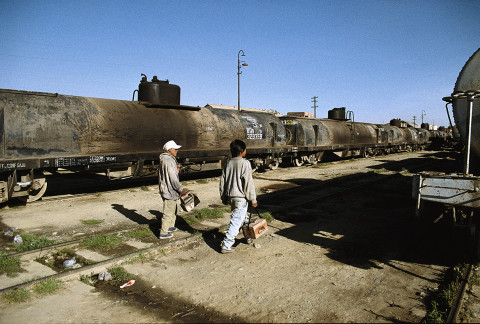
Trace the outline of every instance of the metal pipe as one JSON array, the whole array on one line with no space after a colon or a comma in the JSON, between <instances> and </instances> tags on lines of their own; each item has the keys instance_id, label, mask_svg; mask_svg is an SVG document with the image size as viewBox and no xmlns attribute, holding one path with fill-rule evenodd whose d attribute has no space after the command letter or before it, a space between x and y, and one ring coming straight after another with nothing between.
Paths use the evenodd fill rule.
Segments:
<instances>
[{"instance_id":1,"label":"metal pipe","mask_svg":"<svg viewBox=\"0 0 480 324\"><path fill-rule=\"evenodd\" d=\"M452 103L451 102L447 102L446 104L446 108L447 114L449 120L450 126L452 130L453 133L453 126L450 115L448 109L448 105Z\"/></svg>"},{"instance_id":2,"label":"metal pipe","mask_svg":"<svg viewBox=\"0 0 480 324\"><path fill-rule=\"evenodd\" d=\"M238 111L240 111L240 75L242 72L240 71L241 67L240 60L240 53L242 53L242 56L246 56L245 55L242 49L238 53L237 57L238 57L237 69L238 83Z\"/></svg>"},{"instance_id":3,"label":"metal pipe","mask_svg":"<svg viewBox=\"0 0 480 324\"><path fill-rule=\"evenodd\" d=\"M467 129L466 140L466 146L467 144L465 159L464 170L464 174L468 174L469 172L470 150L471 152L471 133L473 109L473 95L467 95L467 100L469 104L468 113Z\"/></svg>"}]
</instances>

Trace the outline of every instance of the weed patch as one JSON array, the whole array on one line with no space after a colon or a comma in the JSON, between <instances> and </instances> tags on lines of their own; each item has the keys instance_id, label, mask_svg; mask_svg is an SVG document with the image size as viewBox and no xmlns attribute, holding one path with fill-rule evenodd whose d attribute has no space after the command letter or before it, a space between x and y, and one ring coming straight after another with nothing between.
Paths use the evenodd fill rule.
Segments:
<instances>
[{"instance_id":1,"label":"weed patch","mask_svg":"<svg viewBox=\"0 0 480 324\"><path fill-rule=\"evenodd\" d=\"M205 179L202 179L195 181L199 184L207 184L208 182L209 181Z\"/></svg>"},{"instance_id":2,"label":"weed patch","mask_svg":"<svg viewBox=\"0 0 480 324\"><path fill-rule=\"evenodd\" d=\"M0 274L5 274L10 277L14 276L21 270L20 266L21 262L19 257L8 257L6 252L0 252Z\"/></svg>"},{"instance_id":3,"label":"weed patch","mask_svg":"<svg viewBox=\"0 0 480 324\"><path fill-rule=\"evenodd\" d=\"M123 235L126 237L135 239L139 239L155 236L149 228L140 228L124 233Z\"/></svg>"},{"instance_id":4,"label":"weed patch","mask_svg":"<svg viewBox=\"0 0 480 324\"><path fill-rule=\"evenodd\" d=\"M104 222L104 220L96 219L90 219L88 220L81 220L82 224L87 225L96 225L100 224Z\"/></svg>"},{"instance_id":5,"label":"weed patch","mask_svg":"<svg viewBox=\"0 0 480 324\"><path fill-rule=\"evenodd\" d=\"M404 167L402 167L402 171L400 172L402 175L406 175L411 173Z\"/></svg>"},{"instance_id":6,"label":"weed patch","mask_svg":"<svg viewBox=\"0 0 480 324\"><path fill-rule=\"evenodd\" d=\"M115 248L120 245L122 242L122 238L115 235L100 235L102 236L98 236L87 239L86 240L81 242L80 245L81 246L88 249L95 250L100 250L111 249Z\"/></svg>"},{"instance_id":7,"label":"weed patch","mask_svg":"<svg viewBox=\"0 0 480 324\"><path fill-rule=\"evenodd\" d=\"M18 289L2 294L1 298L8 303L20 303L28 301L31 298L30 293L27 289L21 288L23 289Z\"/></svg>"},{"instance_id":8,"label":"weed patch","mask_svg":"<svg viewBox=\"0 0 480 324\"><path fill-rule=\"evenodd\" d=\"M149 258L144 254L142 253L138 255L134 257L133 257L126 262L129 264L142 263L147 262L145 261Z\"/></svg>"},{"instance_id":9,"label":"weed patch","mask_svg":"<svg viewBox=\"0 0 480 324\"><path fill-rule=\"evenodd\" d=\"M52 279L48 279L46 280L41 282L36 285L35 284L34 291L37 293L43 295L53 294L56 291L61 287L61 282L58 280Z\"/></svg>"},{"instance_id":10,"label":"weed patch","mask_svg":"<svg viewBox=\"0 0 480 324\"><path fill-rule=\"evenodd\" d=\"M270 212L262 212L261 214L260 212L260 217L265 219L267 222L268 223L269 223L274 220L274 218Z\"/></svg>"},{"instance_id":11,"label":"weed patch","mask_svg":"<svg viewBox=\"0 0 480 324\"><path fill-rule=\"evenodd\" d=\"M318 163L312 166L314 168L318 168L333 164L333 162L321 162L323 163Z\"/></svg>"},{"instance_id":12,"label":"weed patch","mask_svg":"<svg viewBox=\"0 0 480 324\"><path fill-rule=\"evenodd\" d=\"M150 191L149 187L147 186L141 186L141 190L146 191Z\"/></svg>"},{"instance_id":13,"label":"weed patch","mask_svg":"<svg viewBox=\"0 0 480 324\"><path fill-rule=\"evenodd\" d=\"M443 282L436 293L429 297L429 301L427 307L427 312L426 316L422 322L425 323L445 323L450 309L454 304L456 295L460 288L463 275L467 269L467 264L460 264L449 270L444 276Z\"/></svg>"},{"instance_id":14,"label":"weed patch","mask_svg":"<svg viewBox=\"0 0 480 324\"><path fill-rule=\"evenodd\" d=\"M113 267L108 269L108 270L112 276L112 280L110 282L113 284L122 284L132 279L134 279L134 275L129 273L122 267Z\"/></svg>"},{"instance_id":15,"label":"weed patch","mask_svg":"<svg viewBox=\"0 0 480 324\"><path fill-rule=\"evenodd\" d=\"M227 208L215 209L205 208L201 208L203 209L195 210L191 213L185 216L184 217L185 221L189 224L197 223L198 221L206 219L214 219L223 218L224 216L223 214L229 210Z\"/></svg>"},{"instance_id":16,"label":"weed patch","mask_svg":"<svg viewBox=\"0 0 480 324\"><path fill-rule=\"evenodd\" d=\"M56 244L56 242L47 238L43 237L36 237L38 236L32 234L22 233L20 235L24 243L20 244L13 244L14 249L17 251L27 251L31 250L38 249Z\"/></svg>"}]
</instances>

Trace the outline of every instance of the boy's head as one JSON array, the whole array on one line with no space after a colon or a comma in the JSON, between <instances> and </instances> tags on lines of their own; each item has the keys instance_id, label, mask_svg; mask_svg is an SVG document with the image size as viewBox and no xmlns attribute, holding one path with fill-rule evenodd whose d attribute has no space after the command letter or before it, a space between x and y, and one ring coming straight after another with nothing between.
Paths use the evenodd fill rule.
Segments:
<instances>
[{"instance_id":1,"label":"boy's head","mask_svg":"<svg viewBox=\"0 0 480 324\"><path fill-rule=\"evenodd\" d=\"M230 152L231 150L232 157L237 157L241 155L246 149L246 143L242 141L237 139L233 141L232 141L230 145Z\"/></svg>"}]
</instances>

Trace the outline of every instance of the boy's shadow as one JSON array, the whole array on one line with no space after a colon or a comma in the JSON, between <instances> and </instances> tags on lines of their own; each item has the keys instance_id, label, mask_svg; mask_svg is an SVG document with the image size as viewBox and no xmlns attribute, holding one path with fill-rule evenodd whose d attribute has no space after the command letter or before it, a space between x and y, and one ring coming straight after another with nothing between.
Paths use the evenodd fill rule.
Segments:
<instances>
[{"instance_id":1,"label":"boy's shadow","mask_svg":"<svg viewBox=\"0 0 480 324\"><path fill-rule=\"evenodd\" d=\"M182 217L177 216L176 218L175 225L179 230L187 232L191 234L193 234L198 231L196 230L189 225ZM149 210L150 213L156 217L156 221L158 228L157 227L158 234L161 227L161 222L163 214L163 213L157 210Z\"/></svg>"},{"instance_id":2,"label":"boy's shadow","mask_svg":"<svg viewBox=\"0 0 480 324\"><path fill-rule=\"evenodd\" d=\"M129 219L141 225L148 225L152 233L158 238L160 233L161 221L161 212L159 218L157 214L155 219L149 219L137 213L135 209L126 209L123 205L117 204L112 204L112 208L120 213Z\"/></svg>"},{"instance_id":3,"label":"boy's shadow","mask_svg":"<svg viewBox=\"0 0 480 324\"><path fill-rule=\"evenodd\" d=\"M219 253L221 253L221 246L222 242L225 237L224 231L225 233L228 229L228 225L224 225L219 228L216 228L203 232L202 235L204 241L210 248ZM235 242L232 247L236 247L242 244L248 245L247 239L244 236L241 228L239 234L235 240Z\"/></svg>"}]
</instances>

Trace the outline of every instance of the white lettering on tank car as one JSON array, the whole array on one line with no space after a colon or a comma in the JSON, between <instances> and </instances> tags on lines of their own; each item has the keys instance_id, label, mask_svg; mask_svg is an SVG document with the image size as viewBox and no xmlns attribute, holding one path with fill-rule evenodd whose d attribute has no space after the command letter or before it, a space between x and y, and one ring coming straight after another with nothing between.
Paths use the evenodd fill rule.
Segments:
<instances>
[{"instance_id":1,"label":"white lettering on tank car","mask_svg":"<svg viewBox=\"0 0 480 324\"><path fill-rule=\"evenodd\" d=\"M105 156L90 156L90 163L101 163L105 162Z\"/></svg>"},{"instance_id":2,"label":"white lettering on tank car","mask_svg":"<svg viewBox=\"0 0 480 324\"><path fill-rule=\"evenodd\" d=\"M254 117L248 116L242 116L243 119L248 123L246 129L246 139L249 140L255 140L262 139L263 137L263 125L258 122Z\"/></svg>"},{"instance_id":3,"label":"white lettering on tank car","mask_svg":"<svg viewBox=\"0 0 480 324\"><path fill-rule=\"evenodd\" d=\"M74 166L76 165L75 160L75 158L56 158L55 161L55 167L63 167Z\"/></svg>"}]
</instances>

